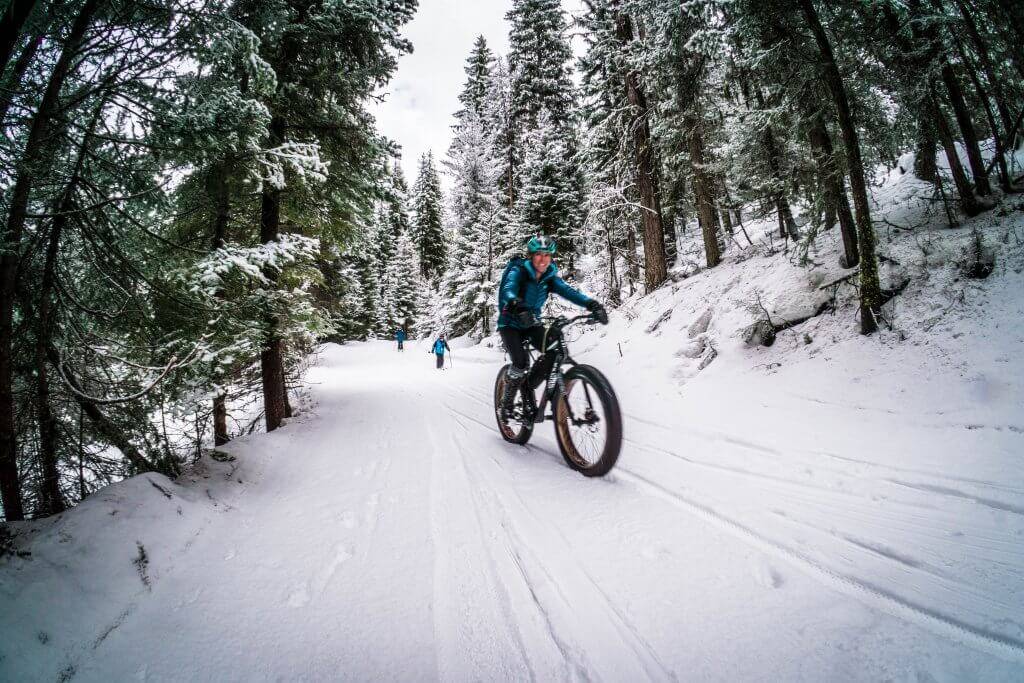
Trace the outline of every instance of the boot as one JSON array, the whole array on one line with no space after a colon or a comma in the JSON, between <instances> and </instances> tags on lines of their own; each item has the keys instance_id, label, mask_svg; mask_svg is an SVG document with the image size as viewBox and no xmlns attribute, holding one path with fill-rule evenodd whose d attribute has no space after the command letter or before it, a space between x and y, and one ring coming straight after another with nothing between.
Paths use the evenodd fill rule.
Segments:
<instances>
[{"instance_id":1,"label":"boot","mask_svg":"<svg viewBox=\"0 0 1024 683\"><path fill-rule=\"evenodd\" d=\"M508 422L512 415L515 397L520 388L525 377L525 371L515 368L510 368L506 374L501 400L500 417L503 422Z\"/></svg>"}]
</instances>

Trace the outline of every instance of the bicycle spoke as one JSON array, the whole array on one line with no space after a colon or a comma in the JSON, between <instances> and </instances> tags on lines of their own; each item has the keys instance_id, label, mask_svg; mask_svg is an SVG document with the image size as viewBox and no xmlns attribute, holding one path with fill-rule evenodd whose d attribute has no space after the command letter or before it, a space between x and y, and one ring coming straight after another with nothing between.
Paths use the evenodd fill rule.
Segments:
<instances>
[{"instance_id":1,"label":"bicycle spoke","mask_svg":"<svg viewBox=\"0 0 1024 683\"><path fill-rule=\"evenodd\" d=\"M583 467L590 467L600 460L604 452L607 440L605 429L606 420L602 414L603 408L600 403L595 407L591 399L590 390L585 380L578 379L566 383L565 403L560 417L565 420L565 428L572 447L574 459Z\"/></svg>"}]
</instances>

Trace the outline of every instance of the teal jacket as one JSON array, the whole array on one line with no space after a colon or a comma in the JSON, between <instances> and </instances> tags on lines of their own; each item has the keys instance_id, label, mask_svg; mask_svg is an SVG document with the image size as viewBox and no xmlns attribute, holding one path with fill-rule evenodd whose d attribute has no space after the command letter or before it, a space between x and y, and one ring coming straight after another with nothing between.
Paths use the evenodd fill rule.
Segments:
<instances>
[{"instance_id":1,"label":"teal jacket","mask_svg":"<svg viewBox=\"0 0 1024 683\"><path fill-rule=\"evenodd\" d=\"M550 291L580 306L585 306L592 300L569 285L558 276L557 266L552 262L538 281L531 262L526 259L518 259L518 263L511 264L508 274L499 290L498 297L499 315L497 328L508 327L523 329L517 320L508 312L507 307L510 301L515 298L520 299L524 308L533 312L539 318Z\"/></svg>"}]
</instances>

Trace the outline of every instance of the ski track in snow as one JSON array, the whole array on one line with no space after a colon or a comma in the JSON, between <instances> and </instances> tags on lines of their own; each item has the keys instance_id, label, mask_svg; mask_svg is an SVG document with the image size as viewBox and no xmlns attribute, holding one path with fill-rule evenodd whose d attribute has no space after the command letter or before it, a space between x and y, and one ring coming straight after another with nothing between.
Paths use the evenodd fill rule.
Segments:
<instances>
[{"instance_id":1,"label":"ski track in snow","mask_svg":"<svg viewBox=\"0 0 1024 683\"><path fill-rule=\"evenodd\" d=\"M538 424L529 447L505 444L496 431L490 393L501 356L484 350L441 373L419 354L397 355L383 342L327 348L315 372L317 409L276 433L232 445L237 458L220 483L194 483L204 511L170 548L139 535L151 556L146 586L132 567L108 619L63 629L39 623L20 639L0 643L0 678L31 680L344 680L391 679L576 681L932 678L957 669L989 680L1014 680L1024 671L1024 622L1012 607L1022 586L1011 584L1024 565L1020 536L1024 503L1019 486L924 468L861 460L847 453L776 445L752 432L723 433L713 426L669 423L662 414L637 415L642 388L614 379L626 406L626 441L618 467L603 480L587 480L565 467L548 423ZM86 586L60 559L37 557L58 580ZM173 507L186 488L151 497ZM41 645L34 633L62 633Z\"/></svg>"}]
</instances>

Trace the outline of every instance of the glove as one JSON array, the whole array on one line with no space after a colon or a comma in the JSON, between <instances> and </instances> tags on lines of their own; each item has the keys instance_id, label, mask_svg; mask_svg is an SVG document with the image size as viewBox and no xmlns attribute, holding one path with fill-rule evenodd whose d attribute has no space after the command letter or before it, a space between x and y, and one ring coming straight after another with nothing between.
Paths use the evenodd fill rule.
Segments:
<instances>
[{"instance_id":1,"label":"glove","mask_svg":"<svg viewBox=\"0 0 1024 683\"><path fill-rule=\"evenodd\" d=\"M587 303L586 307L591 313L595 320L604 325L608 324L609 320L607 312L604 306L596 300L592 300Z\"/></svg>"},{"instance_id":2,"label":"glove","mask_svg":"<svg viewBox=\"0 0 1024 683\"><path fill-rule=\"evenodd\" d=\"M518 324L523 328L530 328L538 325L538 322L532 311L525 309L520 309L514 316Z\"/></svg>"},{"instance_id":3,"label":"glove","mask_svg":"<svg viewBox=\"0 0 1024 683\"><path fill-rule=\"evenodd\" d=\"M517 298L512 298L505 308L508 312L522 328L528 328L538 325L537 321L532 311L524 307L521 300Z\"/></svg>"}]
</instances>

